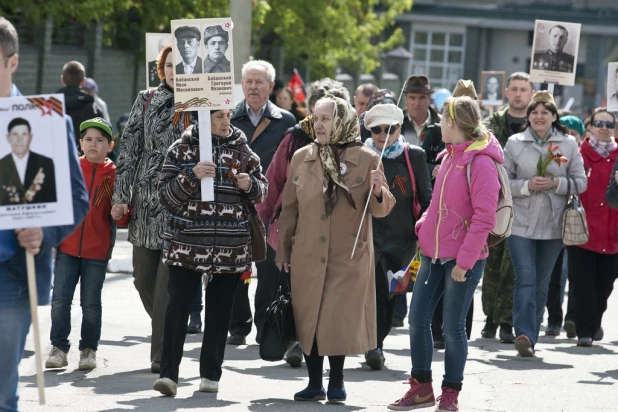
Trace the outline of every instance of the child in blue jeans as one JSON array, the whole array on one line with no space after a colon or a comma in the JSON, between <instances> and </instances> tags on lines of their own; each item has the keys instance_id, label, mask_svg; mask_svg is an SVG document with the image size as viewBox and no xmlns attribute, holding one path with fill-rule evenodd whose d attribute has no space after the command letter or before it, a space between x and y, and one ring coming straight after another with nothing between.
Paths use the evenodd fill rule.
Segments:
<instances>
[{"instance_id":1,"label":"child in blue jeans","mask_svg":"<svg viewBox=\"0 0 618 412\"><path fill-rule=\"evenodd\" d=\"M45 364L45 368L61 368L68 365L67 356L70 346L68 338L71 330L71 305L78 281L80 281L80 297L83 316L81 330L79 370L90 370L96 368L96 353L101 333L101 321L102 317L101 302L102 289L105 278L107 265L112 252L116 230L115 223L111 217L111 201L116 175L116 166L106 156L114 147L111 124L102 118L95 118L84 122L80 126L81 137L80 141L81 149L84 155L79 158L90 200L90 208L84 222L67 238L59 245L55 261L52 306L52 324L50 337L53 347Z\"/></svg>"}]
</instances>

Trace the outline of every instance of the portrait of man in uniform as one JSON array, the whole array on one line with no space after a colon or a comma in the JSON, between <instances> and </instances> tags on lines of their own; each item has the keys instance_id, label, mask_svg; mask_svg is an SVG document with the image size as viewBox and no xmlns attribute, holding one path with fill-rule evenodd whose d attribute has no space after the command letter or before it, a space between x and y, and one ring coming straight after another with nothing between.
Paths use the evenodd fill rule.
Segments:
<instances>
[{"instance_id":1,"label":"portrait of man in uniform","mask_svg":"<svg viewBox=\"0 0 618 412\"><path fill-rule=\"evenodd\" d=\"M564 51L565 47L569 40L569 31L564 25L554 25L547 34L547 38L548 48L535 51L533 58L533 69L570 73L574 72L575 66L575 56ZM542 33L537 34L542 36Z\"/></svg>"},{"instance_id":2,"label":"portrait of man in uniform","mask_svg":"<svg viewBox=\"0 0 618 412\"><path fill-rule=\"evenodd\" d=\"M52 159L37 153L30 151L30 146L34 135L33 135L30 123L25 119L19 117L11 120L8 126L6 136L12 152L0 159L0 206L16 204L28 204L53 202L57 201L54 164Z\"/></svg>"},{"instance_id":3,"label":"portrait of man in uniform","mask_svg":"<svg viewBox=\"0 0 618 412\"><path fill-rule=\"evenodd\" d=\"M611 111L618 111L618 62L612 62L608 64L607 96L607 109Z\"/></svg>"},{"instance_id":4,"label":"portrait of man in uniform","mask_svg":"<svg viewBox=\"0 0 618 412\"><path fill-rule=\"evenodd\" d=\"M230 61L226 58L225 54L228 48L229 38L229 34L219 25L207 27L204 31L204 43L206 50L206 56L204 62L204 73L225 73L231 71Z\"/></svg>"},{"instance_id":5,"label":"portrait of man in uniform","mask_svg":"<svg viewBox=\"0 0 618 412\"><path fill-rule=\"evenodd\" d=\"M182 62L177 64L175 74L187 74L202 73L202 69L203 65L202 60L198 55L198 52L201 39L200 29L190 26L182 26L175 30L174 35L176 39L178 52L182 58Z\"/></svg>"},{"instance_id":6,"label":"portrait of man in uniform","mask_svg":"<svg viewBox=\"0 0 618 412\"><path fill-rule=\"evenodd\" d=\"M496 107L504 104L504 94L505 72L499 71L481 71L481 92L479 97L482 102L483 106L492 106Z\"/></svg>"},{"instance_id":7,"label":"portrait of man in uniform","mask_svg":"<svg viewBox=\"0 0 618 412\"><path fill-rule=\"evenodd\" d=\"M155 88L159 86L160 82L157 70L157 66L156 55L155 59L148 62L148 88ZM157 44L157 56L161 51L164 47L171 43L171 36L166 36L160 38Z\"/></svg>"}]
</instances>

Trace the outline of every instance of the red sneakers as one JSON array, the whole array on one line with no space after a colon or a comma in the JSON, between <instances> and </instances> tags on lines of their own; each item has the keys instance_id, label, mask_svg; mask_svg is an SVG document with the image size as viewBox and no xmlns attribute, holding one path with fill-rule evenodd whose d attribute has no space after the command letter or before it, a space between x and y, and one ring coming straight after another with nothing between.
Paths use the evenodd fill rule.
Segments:
<instances>
[{"instance_id":1,"label":"red sneakers","mask_svg":"<svg viewBox=\"0 0 618 412\"><path fill-rule=\"evenodd\" d=\"M516 349L522 357L534 357L534 349L529 338L526 335L522 334L515 339L515 347Z\"/></svg>"},{"instance_id":2,"label":"red sneakers","mask_svg":"<svg viewBox=\"0 0 618 412\"><path fill-rule=\"evenodd\" d=\"M408 411L428 407L435 405L435 399L433 391L432 383L419 383L416 379L411 378L403 384L409 384L410 388L402 398L395 402L388 405L388 409L398 411Z\"/></svg>"},{"instance_id":3,"label":"red sneakers","mask_svg":"<svg viewBox=\"0 0 618 412\"><path fill-rule=\"evenodd\" d=\"M439 405L436 412L459 412L458 403L458 398L459 392L451 388L446 388L442 388L442 395L437 398Z\"/></svg>"}]
</instances>

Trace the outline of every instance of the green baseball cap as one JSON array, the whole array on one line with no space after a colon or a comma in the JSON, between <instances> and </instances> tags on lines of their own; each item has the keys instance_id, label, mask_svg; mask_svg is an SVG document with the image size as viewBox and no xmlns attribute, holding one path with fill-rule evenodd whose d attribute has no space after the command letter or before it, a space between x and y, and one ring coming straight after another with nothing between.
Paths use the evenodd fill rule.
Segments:
<instances>
[{"instance_id":1,"label":"green baseball cap","mask_svg":"<svg viewBox=\"0 0 618 412\"><path fill-rule=\"evenodd\" d=\"M87 129L92 127L97 128L107 133L111 138L112 134L112 128L111 123L100 117L95 118L91 119L85 121L80 124L80 133Z\"/></svg>"}]
</instances>

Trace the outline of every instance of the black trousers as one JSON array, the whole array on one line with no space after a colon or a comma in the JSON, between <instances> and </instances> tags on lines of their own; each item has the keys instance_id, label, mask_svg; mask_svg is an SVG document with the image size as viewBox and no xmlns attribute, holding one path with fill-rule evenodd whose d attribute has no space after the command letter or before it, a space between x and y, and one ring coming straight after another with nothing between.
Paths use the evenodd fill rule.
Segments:
<instances>
[{"instance_id":1,"label":"black trousers","mask_svg":"<svg viewBox=\"0 0 618 412\"><path fill-rule=\"evenodd\" d=\"M255 322L257 333L257 338L258 344L261 337L262 326L265 320L267 307L271 304L275 288L279 281L280 272L277 268L275 263L276 251L269 246L267 248L267 258L265 261L256 263L258 281L255 298L255 318L252 317L249 296L249 284L239 284L236 294L229 330L230 334L241 334L246 336L251 332L253 320Z\"/></svg>"},{"instance_id":2,"label":"black trousers","mask_svg":"<svg viewBox=\"0 0 618 412\"><path fill-rule=\"evenodd\" d=\"M398 301L396 295L391 296L388 290L388 282L385 274L382 265L378 264L375 270L376 294L377 335L377 347L381 349L383 348L383 342L390 332L393 324L394 314L395 308Z\"/></svg>"},{"instance_id":3,"label":"black trousers","mask_svg":"<svg viewBox=\"0 0 618 412\"><path fill-rule=\"evenodd\" d=\"M570 320L575 321L575 310L574 306L575 302L573 297L574 289L570 279L570 272L569 275L569 290L567 298L567 312L566 317L563 317L562 300L562 273L564 254L564 248L558 257L558 258L553 270L550 281L546 306L548 314L548 325L555 325L562 326L564 320Z\"/></svg>"},{"instance_id":4,"label":"black trousers","mask_svg":"<svg viewBox=\"0 0 618 412\"><path fill-rule=\"evenodd\" d=\"M436 341L440 341L444 342L443 331L442 327L443 323L443 295L438 302L432 320L432 334L434 342ZM466 317L466 331L467 339L470 340L471 336L472 323L473 319L474 305L474 298L472 301Z\"/></svg>"},{"instance_id":5,"label":"black trousers","mask_svg":"<svg viewBox=\"0 0 618 412\"><path fill-rule=\"evenodd\" d=\"M612 292L614 283L618 274L618 254L607 255L594 252L577 247L570 247L568 252L569 264L569 271L572 275L575 303L576 331L579 338L591 338L601 326L603 315L607 308L607 301Z\"/></svg>"},{"instance_id":6,"label":"black trousers","mask_svg":"<svg viewBox=\"0 0 618 412\"><path fill-rule=\"evenodd\" d=\"M221 368L224 358L227 335L236 287L242 274L216 274L207 276L209 280L206 287L205 315L203 341L200 356L200 377L219 382L222 372ZM179 368L182 358L190 309L197 291L201 286L202 274L179 267L169 266L169 301L166 312L160 378L168 378L178 383Z\"/></svg>"},{"instance_id":7,"label":"black trousers","mask_svg":"<svg viewBox=\"0 0 618 412\"><path fill-rule=\"evenodd\" d=\"M319 356L317 342L315 339L310 355L304 354L305 359L309 375L309 388L318 390L323 387L323 370L324 356ZM329 356L330 371L329 376L329 388L340 389L343 387L343 371L345 359L345 355L339 356Z\"/></svg>"}]
</instances>

